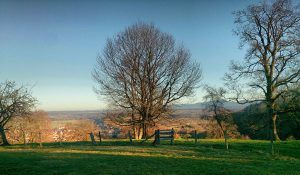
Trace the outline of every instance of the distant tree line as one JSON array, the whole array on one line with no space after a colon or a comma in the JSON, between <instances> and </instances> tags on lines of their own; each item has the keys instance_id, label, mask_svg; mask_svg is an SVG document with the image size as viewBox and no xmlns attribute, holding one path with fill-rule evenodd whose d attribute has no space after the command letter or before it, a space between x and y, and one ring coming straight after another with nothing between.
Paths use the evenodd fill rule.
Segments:
<instances>
[{"instance_id":1,"label":"distant tree line","mask_svg":"<svg viewBox=\"0 0 300 175\"><path fill-rule=\"evenodd\" d=\"M271 138L269 130L269 126L267 113L267 106L263 103L256 103L248 106L241 111L234 114L234 120L238 127L238 131L244 135L248 135L252 139L269 139ZM290 139L300 139L300 94L299 96L300 91L299 87L291 92L289 93L298 93L298 95L292 95L290 99L280 100L277 104L278 108L282 111L286 111L286 109L295 109L290 112L282 112L278 117L276 124L279 139L283 140Z\"/></svg>"},{"instance_id":2,"label":"distant tree line","mask_svg":"<svg viewBox=\"0 0 300 175\"><path fill-rule=\"evenodd\" d=\"M97 134L100 130L99 126L92 120L87 119L69 120L54 120L50 118L47 112L41 111L33 111L31 114L25 117L16 117L9 121L6 127L6 138L8 143L13 144L30 144L34 143L55 142L61 142L84 141L90 141L89 133L93 133ZM0 139L0 143L4 143L2 139Z\"/></svg>"}]
</instances>

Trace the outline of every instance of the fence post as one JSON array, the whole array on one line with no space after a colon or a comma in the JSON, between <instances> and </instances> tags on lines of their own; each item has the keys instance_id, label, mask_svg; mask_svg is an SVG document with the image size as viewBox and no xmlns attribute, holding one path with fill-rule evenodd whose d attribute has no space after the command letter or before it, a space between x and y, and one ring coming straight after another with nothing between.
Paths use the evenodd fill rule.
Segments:
<instances>
[{"instance_id":1,"label":"fence post","mask_svg":"<svg viewBox=\"0 0 300 175\"><path fill-rule=\"evenodd\" d=\"M60 146L62 146L63 136L63 132L60 128L59 133L59 140Z\"/></svg>"},{"instance_id":2,"label":"fence post","mask_svg":"<svg viewBox=\"0 0 300 175\"><path fill-rule=\"evenodd\" d=\"M197 130L194 130L194 134L195 144L197 144L198 139Z\"/></svg>"},{"instance_id":3,"label":"fence post","mask_svg":"<svg viewBox=\"0 0 300 175\"><path fill-rule=\"evenodd\" d=\"M175 132L173 128L171 130L171 145L173 145L174 140L174 136Z\"/></svg>"},{"instance_id":4,"label":"fence post","mask_svg":"<svg viewBox=\"0 0 300 175\"><path fill-rule=\"evenodd\" d=\"M160 130L158 128L157 132L156 136L157 134L157 144L160 144Z\"/></svg>"},{"instance_id":5,"label":"fence post","mask_svg":"<svg viewBox=\"0 0 300 175\"><path fill-rule=\"evenodd\" d=\"M160 131L159 130L155 130L155 135L154 133L155 139L153 143L153 145L160 144Z\"/></svg>"},{"instance_id":6,"label":"fence post","mask_svg":"<svg viewBox=\"0 0 300 175\"><path fill-rule=\"evenodd\" d=\"M27 145L26 136L25 132L23 132L23 138L24 146L26 146Z\"/></svg>"},{"instance_id":7,"label":"fence post","mask_svg":"<svg viewBox=\"0 0 300 175\"><path fill-rule=\"evenodd\" d=\"M39 146L42 147L42 139L41 132L39 132L39 139L40 143L39 141Z\"/></svg>"},{"instance_id":8,"label":"fence post","mask_svg":"<svg viewBox=\"0 0 300 175\"><path fill-rule=\"evenodd\" d=\"M130 139L130 144L132 144L132 136L130 131L128 131L129 141Z\"/></svg>"},{"instance_id":9,"label":"fence post","mask_svg":"<svg viewBox=\"0 0 300 175\"><path fill-rule=\"evenodd\" d=\"M90 135L91 140L93 145L96 145L95 138L94 139L94 134L93 133L89 133Z\"/></svg>"},{"instance_id":10,"label":"fence post","mask_svg":"<svg viewBox=\"0 0 300 175\"><path fill-rule=\"evenodd\" d=\"M100 145L102 143L101 132L99 131L98 135L99 133L99 139Z\"/></svg>"},{"instance_id":11,"label":"fence post","mask_svg":"<svg viewBox=\"0 0 300 175\"><path fill-rule=\"evenodd\" d=\"M225 144L226 150L228 150L228 141L229 137L226 129L224 132Z\"/></svg>"}]
</instances>

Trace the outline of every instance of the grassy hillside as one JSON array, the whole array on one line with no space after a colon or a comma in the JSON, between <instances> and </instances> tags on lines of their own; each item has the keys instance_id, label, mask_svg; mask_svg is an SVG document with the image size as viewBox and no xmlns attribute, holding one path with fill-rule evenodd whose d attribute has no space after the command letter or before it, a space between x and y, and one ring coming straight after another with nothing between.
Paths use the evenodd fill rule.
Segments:
<instances>
[{"instance_id":1,"label":"grassy hillside","mask_svg":"<svg viewBox=\"0 0 300 175\"><path fill-rule=\"evenodd\" d=\"M231 142L229 151L224 150L222 140L200 140L197 145L187 141L176 141L174 146L163 144L155 147L148 143L142 145L138 143L131 145L126 141L106 141L98 146L92 146L87 142L65 143L61 146L56 143L49 143L40 148L34 145L29 146L15 145L7 147L0 147L0 174L105 174L232 174L300 174L300 141L295 141L281 142L276 144L276 155L272 156L268 154L268 148L269 142L261 141L248 141L236 140Z\"/></svg>"}]
</instances>

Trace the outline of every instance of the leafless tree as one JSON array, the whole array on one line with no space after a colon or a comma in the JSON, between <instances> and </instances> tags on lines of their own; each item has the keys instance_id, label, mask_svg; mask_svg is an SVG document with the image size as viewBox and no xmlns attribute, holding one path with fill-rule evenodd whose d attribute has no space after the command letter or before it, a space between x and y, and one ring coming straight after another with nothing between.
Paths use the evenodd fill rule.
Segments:
<instances>
[{"instance_id":1,"label":"leafless tree","mask_svg":"<svg viewBox=\"0 0 300 175\"><path fill-rule=\"evenodd\" d=\"M217 88L211 87L206 85L204 88L206 92L206 94L204 97L207 103L206 108L209 112L212 112L213 119L214 119L221 130L224 138L225 144L226 149L228 149L228 144L229 132L234 128L234 124L232 116L232 112L224 107L224 103L226 102L225 98L226 90L222 88Z\"/></svg>"},{"instance_id":2,"label":"leafless tree","mask_svg":"<svg viewBox=\"0 0 300 175\"><path fill-rule=\"evenodd\" d=\"M235 12L235 23L237 27L235 33L240 37L241 47L248 45L248 52L242 62L232 62L229 73L224 76L230 89L234 91L236 95L235 99L240 103L244 103L258 101L264 102L267 107L267 111L270 121L270 139L272 144L274 139L279 139L276 127L277 111L276 100L288 92L292 84L299 84L300 74L300 18L299 7L294 7L289 0L277 0L272 3L263 2L258 4L248 6L246 9Z\"/></svg>"},{"instance_id":3,"label":"leafless tree","mask_svg":"<svg viewBox=\"0 0 300 175\"><path fill-rule=\"evenodd\" d=\"M29 143L40 142L40 143L44 142L48 142L52 141L52 134L51 121L49 117L47 112L41 111L36 111L31 114L25 117L19 116L21 117L15 117L9 121L6 127L8 130L7 135L10 141L10 142L17 143L25 143L23 144Z\"/></svg>"},{"instance_id":4,"label":"leafless tree","mask_svg":"<svg viewBox=\"0 0 300 175\"><path fill-rule=\"evenodd\" d=\"M111 39L108 39L102 55L98 57L97 62L92 75L98 86L95 88L97 93L105 96L112 100L116 105L126 110L129 118L128 123L134 127L136 131L140 130L144 139L147 135L147 131L148 127L152 126L170 109L170 105L182 98L192 95L200 80L201 76L201 69L199 64L191 61L191 56L188 50L182 47L177 47L172 36L166 33L161 32L158 28L151 24L138 23L128 28Z\"/></svg>"},{"instance_id":5,"label":"leafless tree","mask_svg":"<svg viewBox=\"0 0 300 175\"><path fill-rule=\"evenodd\" d=\"M9 143L7 140L5 132L6 128L5 128L7 123L12 119L16 117L24 117L30 114L32 109L36 102L36 98L32 97L31 93L26 87L22 86L18 87L16 83L11 81L7 81L5 82L0 84L0 132L3 144L4 145L9 145Z\"/></svg>"}]
</instances>

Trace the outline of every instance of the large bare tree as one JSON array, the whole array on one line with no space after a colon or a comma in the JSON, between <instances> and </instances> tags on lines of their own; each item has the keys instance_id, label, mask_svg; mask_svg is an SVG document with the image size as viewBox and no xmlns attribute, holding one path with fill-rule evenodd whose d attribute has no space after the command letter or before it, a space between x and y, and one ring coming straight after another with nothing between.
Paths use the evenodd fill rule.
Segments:
<instances>
[{"instance_id":1,"label":"large bare tree","mask_svg":"<svg viewBox=\"0 0 300 175\"><path fill-rule=\"evenodd\" d=\"M286 93L288 92L290 87L298 83L299 85L300 71L300 18L299 7L294 7L292 3L288 0L277 0L272 3L268 3L264 1L258 4L250 5L246 9L235 12L235 20L236 28L235 32L240 38L241 46L248 45L248 52L242 62L232 62L229 73L224 76L227 81L227 85L237 94L236 99L239 103L243 103L256 101L260 101L265 103L267 107L267 111L270 121L270 137L272 144L274 139L279 139L276 128L277 109L276 101Z\"/></svg>"},{"instance_id":2,"label":"large bare tree","mask_svg":"<svg viewBox=\"0 0 300 175\"><path fill-rule=\"evenodd\" d=\"M156 124L154 123L161 118L169 109L170 105L182 98L192 95L201 78L201 69L199 64L191 61L191 56L188 50L183 47L177 47L172 36L166 33L161 32L158 28L151 24L138 23L129 27L124 31L119 33L115 37L108 39L102 55L98 57L97 62L92 75L97 84L96 91L99 95L104 95L110 99L129 114L130 120L122 120L123 123L128 123L133 126L136 133L140 131L139 137L144 139L147 135L147 128Z\"/></svg>"},{"instance_id":3,"label":"large bare tree","mask_svg":"<svg viewBox=\"0 0 300 175\"><path fill-rule=\"evenodd\" d=\"M7 123L12 119L16 117L24 117L31 113L31 111L34 106L36 102L36 100L31 94L29 90L24 86L20 86L18 87L16 83L12 81L7 81L5 82L0 84L0 132L3 145L9 145L9 143L6 137L6 133L5 132Z\"/></svg>"}]
</instances>

